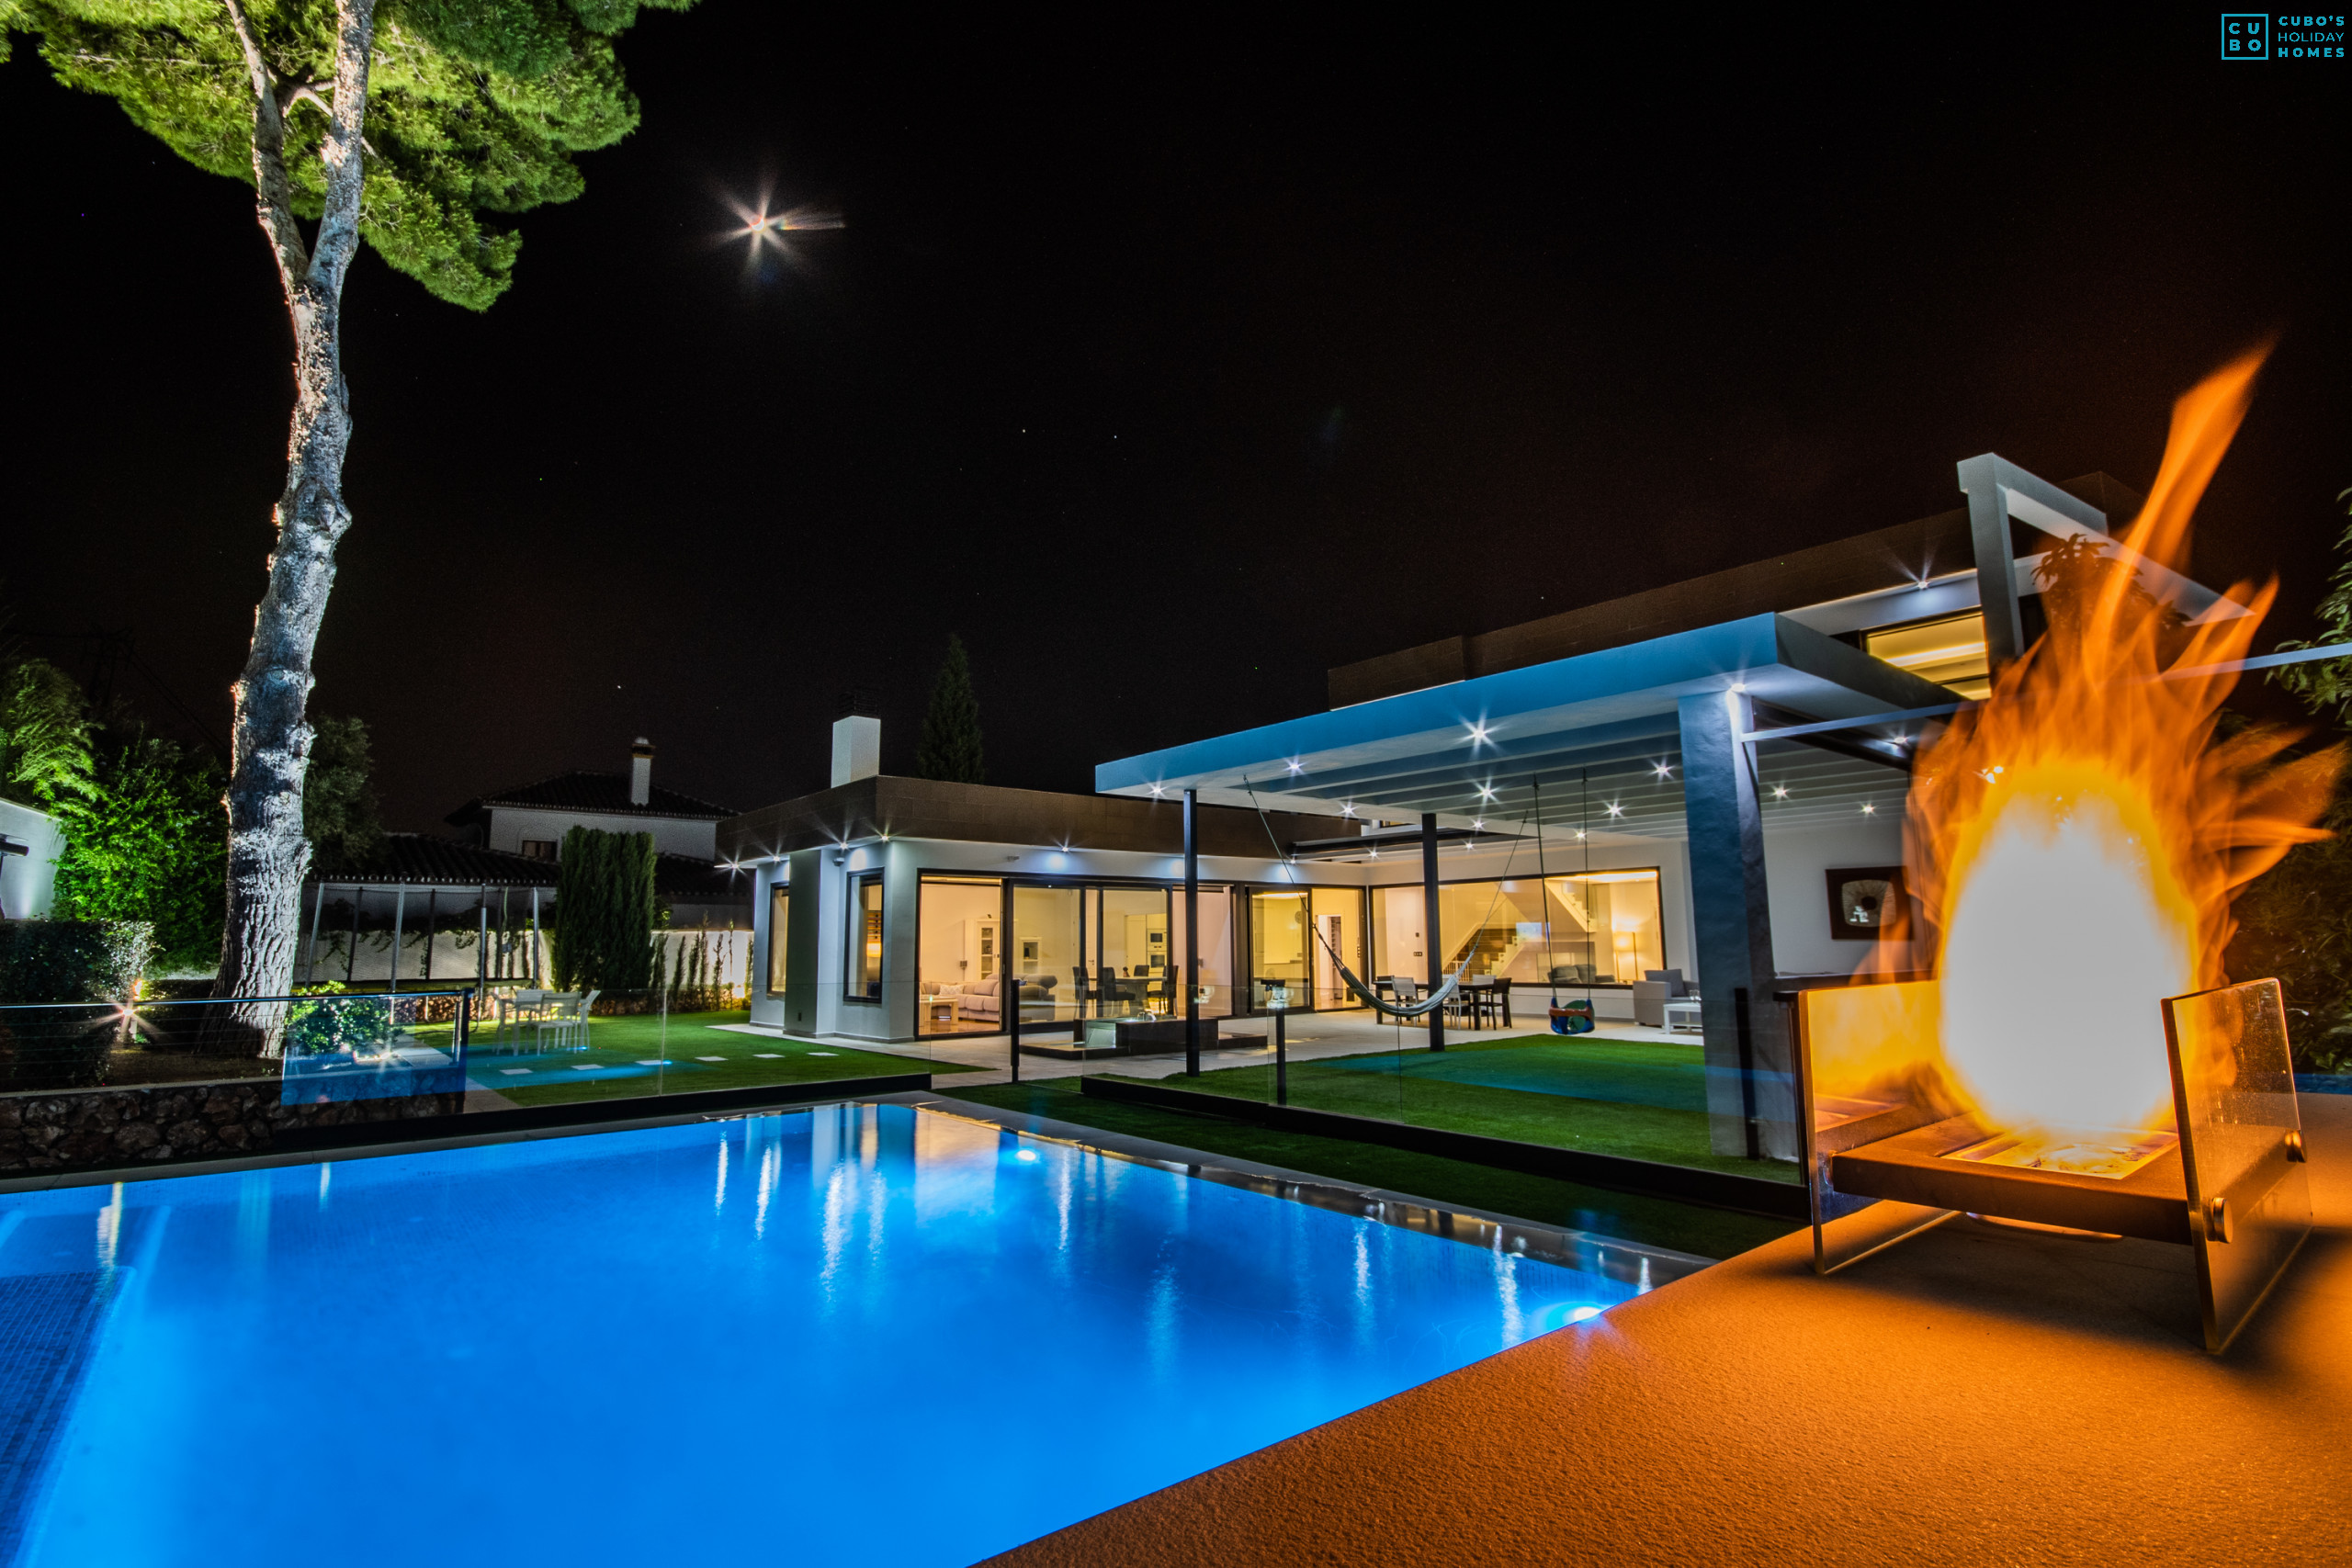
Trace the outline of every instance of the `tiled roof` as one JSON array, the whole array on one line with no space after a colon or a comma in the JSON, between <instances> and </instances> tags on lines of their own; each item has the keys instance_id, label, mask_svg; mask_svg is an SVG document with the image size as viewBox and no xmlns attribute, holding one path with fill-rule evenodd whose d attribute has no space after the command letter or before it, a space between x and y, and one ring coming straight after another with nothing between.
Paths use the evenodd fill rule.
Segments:
<instances>
[{"instance_id":1,"label":"tiled roof","mask_svg":"<svg viewBox=\"0 0 2352 1568\"><path fill-rule=\"evenodd\" d=\"M733 815L730 808L656 785L649 786L649 801L642 806L631 803L626 774L576 771L496 792L472 801L446 819L455 825L473 821L484 811L506 807L616 815L695 818L716 820Z\"/></svg>"},{"instance_id":2,"label":"tiled roof","mask_svg":"<svg viewBox=\"0 0 2352 1568\"><path fill-rule=\"evenodd\" d=\"M387 834L384 857L366 872L335 871L313 875L311 883L380 887L481 886L537 887L552 894L558 886L557 863L420 834ZM657 896L667 901L700 906L751 905L752 877L749 872L730 872L699 857L663 853L657 857L655 881Z\"/></svg>"}]
</instances>

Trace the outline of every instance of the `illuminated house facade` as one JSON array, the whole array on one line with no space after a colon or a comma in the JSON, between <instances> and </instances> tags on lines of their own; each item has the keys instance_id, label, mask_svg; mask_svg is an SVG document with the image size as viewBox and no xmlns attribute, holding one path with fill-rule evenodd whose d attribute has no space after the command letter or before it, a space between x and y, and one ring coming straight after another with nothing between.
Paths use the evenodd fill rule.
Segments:
<instances>
[{"instance_id":1,"label":"illuminated house facade","mask_svg":"<svg viewBox=\"0 0 2352 1568\"><path fill-rule=\"evenodd\" d=\"M1200 945L1193 973L1207 1015L1256 1013L1280 986L1292 1006L1345 1007L1329 954L1368 977L1466 971L1591 998L1601 1017L1633 1017L1634 982L1668 969L1695 985L1710 1063L1785 1066L1787 1046L1770 994L1796 979L1851 975L1910 918L1899 874L1909 761L1924 728L1985 690L1990 670L2038 633L2038 556L2055 535L2100 534L2139 501L2102 474L2054 486L1991 456L1960 465L1968 504L1945 513L1492 632L1454 637L1330 671L1328 712L1102 764L1092 797L877 777L866 717L836 740L836 788L722 823L719 852L757 877L754 1020L795 1030L882 1039L1000 1032L1008 919L1024 1028L1134 1007L1182 1011L1182 816L1188 795L1199 812ZM2155 571L2148 585L2193 617L2242 610L2201 586Z\"/></svg>"}]
</instances>

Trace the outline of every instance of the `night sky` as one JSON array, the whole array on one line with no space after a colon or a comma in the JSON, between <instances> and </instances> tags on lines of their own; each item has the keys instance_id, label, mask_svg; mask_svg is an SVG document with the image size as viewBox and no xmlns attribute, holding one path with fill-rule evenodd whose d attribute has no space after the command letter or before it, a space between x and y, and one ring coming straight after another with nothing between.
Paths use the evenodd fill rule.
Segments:
<instances>
[{"instance_id":1,"label":"night sky","mask_svg":"<svg viewBox=\"0 0 2352 1568\"><path fill-rule=\"evenodd\" d=\"M879 702L886 771L910 773L925 692L951 628L971 647L993 783L1084 791L1097 761L1322 708L1326 666L1537 615L1953 507L1955 461L1990 448L2054 480L2101 468L2144 490L2177 394L2227 356L2274 333L2279 347L2202 514L2199 576L2284 575L2277 637L2306 632L2351 478L2344 111L2352 62L2222 63L2214 8L1905 12L1896 27L1600 9L1577 25L1518 31L1525 12L1322 10L1283 24L1178 10L1041 19L709 0L695 13L649 15L621 49L645 118L622 146L584 158L585 197L525 216L516 288L484 316L441 304L365 253L348 288L345 354L357 423L346 491L356 515L320 648L313 711L368 720L390 826L427 829L469 796L574 767L622 769L632 735L656 739L658 781L743 809L823 786L836 694L858 686ZM181 164L105 100L65 93L21 44L0 81L8 144L10 371L0 591L20 632L117 628L218 734L249 632L283 469L290 336L248 192ZM845 216L762 276L722 236L761 188ZM80 673L79 644L32 642Z\"/></svg>"}]
</instances>

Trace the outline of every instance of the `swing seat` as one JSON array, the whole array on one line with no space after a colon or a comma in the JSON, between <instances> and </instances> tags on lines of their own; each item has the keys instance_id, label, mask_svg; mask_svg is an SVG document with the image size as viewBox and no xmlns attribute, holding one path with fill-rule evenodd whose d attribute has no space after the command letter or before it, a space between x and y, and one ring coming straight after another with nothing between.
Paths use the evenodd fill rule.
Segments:
<instances>
[{"instance_id":1,"label":"swing seat","mask_svg":"<svg viewBox=\"0 0 2352 1568\"><path fill-rule=\"evenodd\" d=\"M1580 1034L1594 1032L1596 1024L1589 1003L1578 1001L1562 1005L1555 1005L1548 1010L1552 1032L1562 1035Z\"/></svg>"}]
</instances>

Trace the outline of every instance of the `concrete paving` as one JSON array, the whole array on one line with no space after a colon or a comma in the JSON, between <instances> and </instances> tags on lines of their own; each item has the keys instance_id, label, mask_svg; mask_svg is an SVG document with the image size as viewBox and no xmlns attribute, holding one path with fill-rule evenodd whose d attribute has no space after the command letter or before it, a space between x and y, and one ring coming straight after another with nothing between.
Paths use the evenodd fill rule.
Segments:
<instances>
[{"instance_id":1,"label":"concrete paving","mask_svg":"<svg viewBox=\"0 0 2352 1568\"><path fill-rule=\"evenodd\" d=\"M2352 1561L2352 1097L2303 1100L2317 1229L2273 1296L2225 1356L2203 1352L2189 1249L2138 1240L2095 1242L1954 1220L1825 1280L1810 1271L1811 1233L1801 1233L992 1560L1005 1568L1186 1568L1328 1564L1858 1565L2305 1565Z\"/></svg>"}]
</instances>

